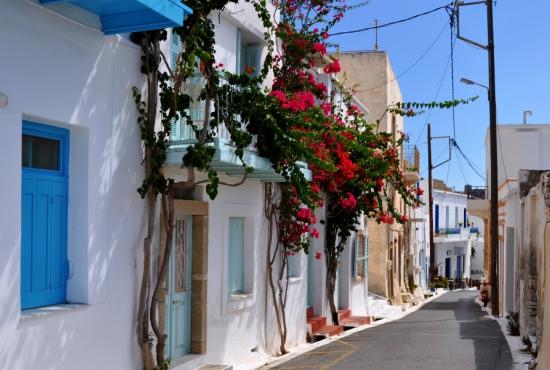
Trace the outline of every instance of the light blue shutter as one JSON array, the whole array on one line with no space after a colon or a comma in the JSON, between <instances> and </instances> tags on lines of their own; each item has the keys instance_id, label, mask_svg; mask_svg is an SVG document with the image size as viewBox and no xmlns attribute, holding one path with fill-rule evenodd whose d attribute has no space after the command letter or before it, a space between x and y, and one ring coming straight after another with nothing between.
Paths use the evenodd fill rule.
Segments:
<instances>
[{"instance_id":1,"label":"light blue shutter","mask_svg":"<svg viewBox=\"0 0 550 370\"><path fill-rule=\"evenodd\" d=\"M180 37L176 33L172 33L170 49L170 67L174 74L175 73L177 65L178 56L180 52L182 46ZM183 139L181 136L181 128L182 124L180 119L172 121L171 125L170 140L174 141Z\"/></svg>"},{"instance_id":2,"label":"light blue shutter","mask_svg":"<svg viewBox=\"0 0 550 370\"><path fill-rule=\"evenodd\" d=\"M364 256L365 261L364 264L364 276L367 277L368 277L368 235L365 235L364 240L364 251L365 255Z\"/></svg>"},{"instance_id":3,"label":"light blue shutter","mask_svg":"<svg viewBox=\"0 0 550 370\"><path fill-rule=\"evenodd\" d=\"M232 294L244 293L244 235L245 219L242 217L230 217L229 220L229 236L228 234L229 246L229 292Z\"/></svg>"}]
</instances>

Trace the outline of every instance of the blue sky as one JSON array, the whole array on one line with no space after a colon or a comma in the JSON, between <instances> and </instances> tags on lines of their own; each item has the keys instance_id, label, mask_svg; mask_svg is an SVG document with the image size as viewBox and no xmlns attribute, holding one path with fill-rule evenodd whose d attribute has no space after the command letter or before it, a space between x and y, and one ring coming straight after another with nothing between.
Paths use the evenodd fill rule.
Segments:
<instances>
[{"instance_id":1,"label":"blue sky","mask_svg":"<svg viewBox=\"0 0 550 370\"><path fill-rule=\"evenodd\" d=\"M550 20L550 0L511 1L499 0L494 8L495 24L497 106L498 123L521 123L523 110L533 110L533 115L528 119L529 123L550 123L550 110L546 109L550 102ZM432 44L446 25L445 30L428 54L411 70L399 78L399 84L405 101L433 102L450 54L450 43L449 18L445 10L411 21L378 30L379 50L387 51L394 70L398 75L409 68ZM455 111L456 140L468 157L485 172L485 152L484 139L488 125L488 103L485 89L479 87L459 84L460 77L465 77L485 85L488 81L487 52L457 40L454 53L455 85L455 97L464 99L479 94L479 100L466 106L459 106ZM335 28L334 32L372 26L376 18L380 24L408 17L446 4L451 1L431 0L371 0L367 6L348 12L342 22ZM455 150L450 162L441 166L434 171L434 176L461 190L466 182L476 185L484 185L484 181L472 171ZM461 32L470 38L486 42L486 23L485 6L469 6L461 14ZM412 143L417 143L422 156L421 176L427 177L426 165L427 157L426 129L420 134L427 118L425 114L418 117L405 119L405 126ZM374 31L331 37L330 41L339 44L341 51L372 50L374 45ZM434 111L429 116L433 136L447 136L453 133L451 111ZM451 100L451 69L449 65L437 100ZM446 156L443 142L434 142L433 149L434 162L438 156L440 161Z\"/></svg>"}]
</instances>

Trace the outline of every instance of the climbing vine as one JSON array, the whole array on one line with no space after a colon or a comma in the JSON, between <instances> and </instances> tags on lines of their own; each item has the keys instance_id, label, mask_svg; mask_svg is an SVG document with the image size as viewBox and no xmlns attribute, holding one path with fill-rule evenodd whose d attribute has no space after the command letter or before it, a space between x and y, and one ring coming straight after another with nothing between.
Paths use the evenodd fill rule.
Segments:
<instances>
[{"instance_id":1,"label":"climbing vine","mask_svg":"<svg viewBox=\"0 0 550 370\"><path fill-rule=\"evenodd\" d=\"M388 133L377 133L376 124L368 122L359 108L353 105L352 93L336 83L331 77L340 71L339 59L327 54L329 31L349 10L362 5L348 6L344 0L247 0L254 8L264 28L265 50L259 71L248 65L241 73L227 71L216 59L215 46L214 15L239 0L185 0L193 13L186 18L182 27L173 29L171 37L178 37L183 45L172 66L160 47L169 38L166 30L133 34L131 39L142 47L142 70L148 81L144 96L137 88L133 91L138 111L138 118L144 150L145 178L138 192L146 200L148 216L147 232L143 244L143 271L138 302L137 337L146 370L169 367L164 355L166 336L161 329L164 313L160 305L172 243L175 198L192 199L196 186L203 184L211 200L216 198L220 185L235 186L242 184L252 170L244 160L244 151L254 143L258 154L270 160L274 169L285 180L277 186L278 200L273 199L273 186L266 187L266 213L275 242L275 249L268 244L268 275L280 338L279 353L285 353L286 329L285 308L287 287L282 283L289 255L303 251L309 253L310 239L319 237L318 224L324 224L325 232L324 250L327 269L326 291L335 324L338 320L334 299L336 272L339 258L348 240L357 227L359 217L365 215L383 223L408 222L393 204L393 194L397 192L408 206L417 206L417 188L406 186L400 166L399 149L405 138L395 139ZM234 183L223 183L212 164L216 149L211 143L226 129L243 169L243 178ZM164 175L164 167L174 122L180 122L194 133L181 159L185 180L178 182ZM435 105L444 109L462 102L440 103L400 103L388 108L389 112L410 116ZM163 216L161 224L167 236L159 249L152 246L159 197ZM192 95L184 87L198 74L202 82L199 95ZM193 120L189 108L198 101L203 102L202 121ZM313 212L320 207L326 208L325 220L317 220ZM335 88L330 89L320 80L326 75ZM311 177L305 175L303 163L307 164ZM196 172L207 175L199 180ZM153 261L158 261L158 268L153 268ZM272 272L276 264L279 272Z\"/></svg>"}]
</instances>

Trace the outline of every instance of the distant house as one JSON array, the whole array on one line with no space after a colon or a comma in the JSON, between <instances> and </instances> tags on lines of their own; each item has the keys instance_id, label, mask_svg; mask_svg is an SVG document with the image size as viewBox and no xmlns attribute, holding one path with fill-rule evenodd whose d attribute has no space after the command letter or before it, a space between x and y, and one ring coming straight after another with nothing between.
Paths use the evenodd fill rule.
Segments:
<instances>
[{"instance_id":1,"label":"distant house","mask_svg":"<svg viewBox=\"0 0 550 370\"><path fill-rule=\"evenodd\" d=\"M442 180L433 179L433 223L435 250L435 267L438 275L450 279L462 281L467 280L481 280L481 276L476 258L483 255L483 245L484 229L481 219L470 215L467 210L467 195L449 188ZM427 196L424 207L427 213L428 207ZM423 183L427 190L428 185L427 180ZM474 262L476 268L471 267Z\"/></svg>"}]
</instances>

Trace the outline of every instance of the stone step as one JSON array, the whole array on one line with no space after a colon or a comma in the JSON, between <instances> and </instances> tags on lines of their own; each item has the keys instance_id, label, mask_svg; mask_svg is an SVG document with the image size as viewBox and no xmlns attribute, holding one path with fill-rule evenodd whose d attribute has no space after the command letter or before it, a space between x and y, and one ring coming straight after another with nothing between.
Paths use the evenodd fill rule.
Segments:
<instances>
[{"instance_id":1,"label":"stone step","mask_svg":"<svg viewBox=\"0 0 550 370\"><path fill-rule=\"evenodd\" d=\"M340 321L340 324L346 327L357 327L370 324L371 322L371 317L369 316L351 316L347 318Z\"/></svg>"},{"instance_id":2,"label":"stone step","mask_svg":"<svg viewBox=\"0 0 550 370\"><path fill-rule=\"evenodd\" d=\"M206 364L197 369L198 370L233 370L233 366L231 365L216 365Z\"/></svg>"},{"instance_id":3,"label":"stone step","mask_svg":"<svg viewBox=\"0 0 550 370\"><path fill-rule=\"evenodd\" d=\"M351 315L351 310L349 309L341 309L343 310L338 310L338 316L340 321L344 320L345 319L350 317Z\"/></svg>"},{"instance_id":4,"label":"stone step","mask_svg":"<svg viewBox=\"0 0 550 370\"><path fill-rule=\"evenodd\" d=\"M313 336L316 337L329 337L343 334L344 330L344 329L343 325L334 326L332 325L326 325L324 326L318 330L313 332Z\"/></svg>"},{"instance_id":5,"label":"stone step","mask_svg":"<svg viewBox=\"0 0 550 370\"><path fill-rule=\"evenodd\" d=\"M310 333L314 333L326 325L327 320L326 317L320 316L316 316L318 317L311 317L307 319L307 323L310 327Z\"/></svg>"}]
</instances>

